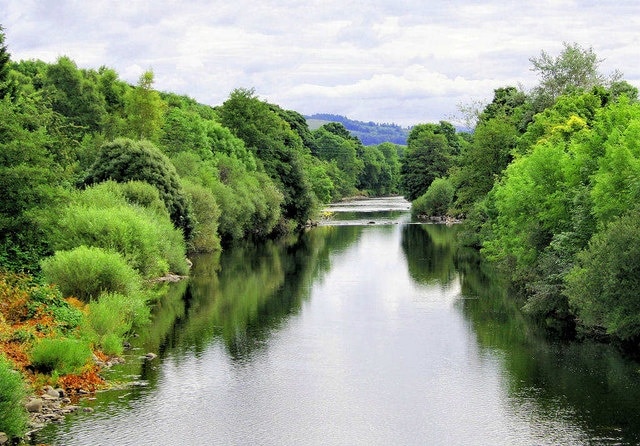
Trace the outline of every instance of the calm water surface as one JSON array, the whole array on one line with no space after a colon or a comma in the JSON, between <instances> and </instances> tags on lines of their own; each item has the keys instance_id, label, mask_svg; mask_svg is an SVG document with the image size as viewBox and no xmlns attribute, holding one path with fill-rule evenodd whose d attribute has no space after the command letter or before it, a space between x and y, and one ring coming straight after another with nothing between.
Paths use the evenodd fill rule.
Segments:
<instances>
[{"instance_id":1,"label":"calm water surface","mask_svg":"<svg viewBox=\"0 0 640 446\"><path fill-rule=\"evenodd\" d=\"M64 424L47 427L36 441L59 445L564 445L637 444L640 440L640 365L624 359L607 345L550 343L526 323L491 272L472 255L454 248L456 227L409 224L407 203L399 199L352 202L335 208L334 226L326 222L298 239L229 249L219 257L196 258L192 279L172 287L156 307L154 324L137 339L137 349L129 355L127 364L111 372L115 379L137 379L136 386L102 393L83 403L94 407L95 413L71 415ZM157 351L160 357L147 363L138 358L148 351Z\"/></svg>"}]
</instances>

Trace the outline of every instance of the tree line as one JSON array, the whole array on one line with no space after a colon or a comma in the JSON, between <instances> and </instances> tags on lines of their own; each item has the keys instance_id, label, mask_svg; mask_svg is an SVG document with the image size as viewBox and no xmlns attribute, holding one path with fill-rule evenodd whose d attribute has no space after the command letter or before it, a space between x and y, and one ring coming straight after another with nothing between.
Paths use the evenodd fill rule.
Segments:
<instances>
[{"instance_id":1,"label":"tree line","mask_svg":"<svg viewBox=\"0 0 640 446\"><path fill-rule=\"evenodd\" d=\"M565 43L561 53L554 57L543 51L540 56L531 58L532 69L539 77L539 85L527 92L512 85L496 89L492 101L483 108L467 108L477 122L471 134L454 134L447 123L418 125L412 129L401 168L401 186L415 214L463 217L465 228L461 242L479 250L507 273L525 312L549 328L567 336L585 336L618 340L635 347L640 337L640 183L640 106L637 88L623 80L619 72L604 76L599 69L601 61L592 50Z\"/></svg>"},{"instance_id":2,"label":"tree line","mask_svg":"<svg viewBox=\"0 0 640 446\"><path fill-rule=\"evenodd\" d=\"M330 123L312 131L301 114L262 100L250 89L235 89L220 106L206 106L186 96L154 90L154 72L145 71L134 86L127 83L111 68L83 69L67 56L50 63L38 60L13 61L0 26L0 382L0 431L14 438L26 431L23 376L34 382L78 389L78 382L93 386L100 381L91 353L110 356L122 354L127 336L149 324L149 306L167 290L153 281L158 278L189 274L188 254L220 251L222 247L238 240L275 238L298 230L314 220L325 203L354 195L383 195L399 192L401 146L388 143L366 147L339 123ZM13 374L12 368L20 369L22 375Z\"/></svg>"},{"instance_id":3,"label":"tree line","mask_svg":"<svg viewBox=\"0 0 640 446\"><path fill-rule=\"evenodd\" d=\"M252 89L235 89L222 105L214 107L201 104L189 97L153 90L154 76L152 71L144 72L136 85L128 85L110 68L80 69L69 57L61 57L54 63L33 60L16 62L11 60L5 44L0 62L0 143L1 147L0 262L5 268L37 271L40 259L52 254L60 246L42 214L60 214L60 208L72 205L76 193L110 179L122 185L133 180L144 182L156 188L173 224L182 233L188 251L211 251L232 240L247 237L268 237L292 231L314 218L323 204L356 194L383 195L398 192L401 146L388 143L366 147L339 123L329 123L312 132L301 114L261 100ZM128 196L129 202L140 205L139 199Z\"/></svg>"}]
</instances>

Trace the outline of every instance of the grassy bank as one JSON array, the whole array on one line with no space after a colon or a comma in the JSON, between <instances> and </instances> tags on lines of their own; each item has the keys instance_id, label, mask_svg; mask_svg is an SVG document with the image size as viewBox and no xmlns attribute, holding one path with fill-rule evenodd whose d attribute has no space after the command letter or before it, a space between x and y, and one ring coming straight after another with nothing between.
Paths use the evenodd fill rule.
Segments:
<instances>
[{"instance_id":1,"label":"grassy bank","mask_svg":"<svg viewBox=\"0 0 640 446\"><path fill-rule=\"evenodd\" d=\"M107 385L100 375L100 368L109 358L123 354L123 344L128 336L149 322L149 303L154 294L147 288L137 287L126 294L104 290L109 289L105 281L103 291L95 297L80 299L76 297L64 297L58 286L51 285L27 275L0 271L0 414L0 432L5 432L9 438L20 438L33 426L29 426L29 414L25 406L29 395L38 395L46 385L62 389L67 396L90 393Z\"/></svg>"}]
</instances>

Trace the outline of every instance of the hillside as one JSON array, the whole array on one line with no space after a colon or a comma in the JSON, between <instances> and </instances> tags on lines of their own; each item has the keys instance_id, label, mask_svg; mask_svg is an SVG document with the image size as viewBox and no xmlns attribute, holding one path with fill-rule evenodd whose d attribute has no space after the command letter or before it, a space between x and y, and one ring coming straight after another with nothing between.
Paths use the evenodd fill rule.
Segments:
<instances>
[{"instance_id":1,"label":"hillside","mask_svg":"<svg viewBox=\"0 0 640 446\"><path fill-rule=\"evenodd\" d=\"M313 114L315 115L305 116L308 124L311 129L317 129L322 125L331 122L338 122L343 124L353 135L358 137L364 145L376 145L385 142L390 142L402 145L406 145L407 138L410 128L404 128L396 124L368 122L353 120L340 115L326 114Z\"/></svg>"}]
</instances>

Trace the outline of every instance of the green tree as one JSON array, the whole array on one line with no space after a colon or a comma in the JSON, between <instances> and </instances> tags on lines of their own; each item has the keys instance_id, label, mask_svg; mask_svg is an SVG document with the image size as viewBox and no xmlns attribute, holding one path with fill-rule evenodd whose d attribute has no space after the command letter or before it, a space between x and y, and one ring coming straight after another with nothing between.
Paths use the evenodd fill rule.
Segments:
<instances>
[{"instance_id":1,"label":"green tree","mask_svg":"<svg viewBox=\"0 0 640 446\"><path fill-rule=\"evenodd\" d=\"M152 144L147 141L135 141L128 139L118 139L112 142L104 144L101 148L98 157L89 171L84 181L85 186L112 179L118 182L124 182L135 180L147 182L157 188L175 226L183 230L185 239L190 239L194 223L189 203L181 185L179 176L170 160Z\"/></svg>"},{"instance_id":2,"label":"green tree","mask_svg":"<svg viewBox=\"0 0 640 446\"><path fill-rule=\"evenodd\" d=\"M14 100L6 95L0 102L0 265L11 270L27 269L33 271L37 270L40 257L49 251L43 242L44 238L34 226L29 215L34 209L55 204L61 193L59 186L69 179L49 149L57 146L53 113L46 106L46 101L39 95L35 93L29 96L20 96Z\"/></svg>"},{"instance_id":3,"label":"green tree","mask_svg":"<svg viewBox=\"0 0 640 446\"><path fill-rule=\"evenodd\" d=\"M288 123L290 127L300 138L305 148L306 148L310 151L313 145L313 137L306 120L302 114L292 110L285 110L278 106L273 104L269 104L273 111L277 113L280 117Z\"/></svg>"},{"instance_id":4,"label":"green tree","mask_svg":"<svg viewBox=\"0 0 640 446\"><path fill-rule=\"evenodd\" d=\"M84 76L82 72L69 57L60 57L55 64L48 65L46 73L46 81L48 86L52 87L51 97L53 110L68 118L71 123L89 132L96 132L100 130L106 112L104 98L99 92L96 84Z\"/></svg>"},{"instance_id":5,"label":"green tree","mask_svg":"<svg viewBox=\"0 0 640 446\"><path fill-rule=\"evenodd\" d=\"M480 121L474 132L473 140L458 161L458 167L452 174L452 180L457 184L456 199L456 206L462 213L468 213L475 202L485 197L488 192L492 189L496 181L500 179L502 173L512 159L512 150L516 147L517 137L517 131L513 124L504 116L500 116Z\"/></svg>"},{"instance_id":6,"label":"green tree","mask_svg":"<svg viewBox=\"0 0 640 446\"><path fill-rule=\"evenodd\" d=\"M131 137L138 139L148 139L154 142L158 138L163 124L164 116L167 106L158 93L153 89L154 77L153 71L150 70L143 73L139 78L138 85L134 88L129 90L125 96L125 109L128 131Z\"/></svg>"},{"instance_id":7,"label":"green tree","mask_svg":"<svg viewBox=\"0 0 640 446\"><path fill-rule=\"evenodd\" d=\"M493 238L485 242L485 253L495 260L504 260L513 259L516 267L513 274L526 273L535 265L538 254L548 246L554 234L568 230L570 226L569 201L564 166L570 162L565 143L558 141L546 141L538 144L528 156L518 158L508 166L504 174L504 180L497 185L494 191L495 206L497 213L496 219L492 222Z\"/></svg>"},{"instance_id":8,"label":"green tree","mask_svg":"<svg viewBox=\"0 0 640 446\"><path fill-rule=\"evenodd\" d=\"M479 118L480 121L487 121L491 119L503 116L510 117L518 114L519 109L527 103L527 97L525 93L512 86L499 88L494 90L494 96L492 102L486 105Z\"/></svg>"},{"instance_id":9,"label":"green tree","mask_svg":"<svg viewBox=\"0 0 640 446\"><path fill-rule=\"evenodd\" d=\"M640 287L640 214L637 210L612 221L604 231L594 236L587 249L578 255L578 263L567 277L566 293L572 306L575 310L580 324L589 331L603 331L624 340L637 339L640 334L640 297L637 292Z\"/></svg>"},{"instance_id":10,"label":"green tree","mask_svg":"<svg viewBox=\"0 0 640 446\"><path fill-rule=\"evenodd\" d=\"M301 225L305 224L315 208L317 199L314 195L304 168L303 157L305 149L300 138L269 104L258 99L253 90L235 89L219 110L221 123L227 127L251 149L262 162L266 172L278 185L284 196L282 216Z\"/></svg>"},{"instance_id":11,"label":"green tree","mask_svg":"<svg viewBox=\"0 0 640 446\"><path fill-rule=\"evenodd\" d=\"M404 195L408 200L413 201L426 191L435 178L445 176L450 166L451 150L446 135L441 132L438 125L432 124L421 124L414 127L408 136L408 144L405 156L402 160L400 185Z\"/></svg>"},{"instance_id":12,"label":"green tree","mask_svg":"<svg viewBox=\"0 0 640 446\"><path fill-rule=\"evenodd\" d=\"M121 80L115 70L102 66L97 70L97 87L101 95L105 101L105 108L107 113L103 121L102 129L105 135L108 139L114 139L122 134L125 127L124 117L125 101L125 97L127 93L131 88L128 84Z\"/></svg>"},{"instance_id":13,"label":"green tree","mask_svg":"<svg viewBox=\"0 0 640 446\"><path fill-rule=\"evenodd\" d=\"M328 170L336 166L312 156L307 156L305 159L305 170L308 174L314 193L321 203L328 203L334 199L339 199L336 194L336 188L328 172Z\"/></svg>"},{"instance_id":14,"label":"green tree","mask_svg":"<svg viewBox=\"0 0 640 446\"><path fill-rule=\"evenodd\" d=\"M319 159L335 163L338 168L342 173L343 179L341 183L345 186L340 188L342 195L349 195L354 193L357 185L357 180L364 166L362 160L358 157L357 144L349 135L339 131L334 130L340 128L345 129L339 123L331 123L323 126L313 132L315 154ZM331 126L331 124L336 124L336 126ZM334 131L329 130L333 127Z\"/></svg>"},{"instance_id":15,"label":"green tree","mask_svg":"<svg viewBox=\"0 0 640 446\"><path fill-rule=\"evenodd\" d=\"M358 187L359 189L368 191L374 195L384 195L390 193L392 189L392 172L383 153L375 146L367 146L362 148L362 154L361 159L363 163L363 168L358 178Z\"/></svg>"},{"instance_id":16,"label":"green tree","mask_svg":"<svg viewBox=\"0 0 640 446\"><path fill-rule=\"evenodd\" d=\"M399 185L400 179L401 157L404 153L404 147L399 145L388 142L378 144L378 148L385 158L387 166L388 165L391 177L388 188L388 193L397 193Z\"/></svg>"},{"instance_id":17,"label":"green tree","mask_svg":"<svg viewBox=\"0 0 640 446\"><path fill-rule=\"evenodd\" d=\"M352 136L351 134L342 123L336 122L330 122L322 126L325 130L341 138L346 140L359 141L356 137Z\"/></svg>"},{"instance_id":18,"label":"green tree","mask_svg":"<svg viewBox=\"0 0 640 446\"><path fill-rule=\"evenodd\" d=\"M540 80L539 84L533 91L534 112L538 112L549 106L560 96L573 90L587 91L596 86L606 86L620 79L621 73L617 72L608 77L598 71L601 61L591 47L586 50L576 43L571 44L564 42L562 51L556 58L542 50L539 57L533 57L529 59L532 64L531 70L537 73Z\"/></svg>"},{"instance_id":19,"label":"green tree","mask_svg":"<svg viewBox=\"0 0 640 446\"><path fill-rule=\"evenodd\" d=\"M615 119L614 126L595 128L599 132L607 132L593 142L599 145L597 149L604 150L598 160L598 168L592 176L593 186L591 195L593 200L593 211L599 222L604 225L613 219L622 215L635 206L640 199L640 144L640 105L636 103L632 105L625 99L622 103L611 106L607 112L602 114L603 119Z\"/></svg>"},{"instance_id":20,"label":"green tree","mask_svg":"<svg viewBox=\"0 0 640 446\"><path fill-rule=\"evenodd\" d=\"M9 71L10 54L5 43L5 38L4 29L0 24L0 99L4 98L5 94L9 91L7 83L8 79Z\"/></svg>"},{"instance_id":21,"label":"green tree","mask_svg":"<svg viewBox=\"0 0 640 446\"><path fill-rule=\"evenodd\" d=\"M214 121L206 121L206 127L207 137L209 141L210 149L214 155L219 154L224 154L229 156L242 162L247 170L256 172L257 168L256 158L253 152L246 147L243 140L234 135L228 128Z\"/></svg>"},{"instance_id":22,"label":"green tree","mask_svg":"<svg viewBox=\"0 0 640 446\"><path fill-rule=\"evenodd\" d=\"M211 158L213 156L208 139L206 122L196 113L181 108L171 107L166 114L163 125L159 144L163 148L165 153L172 156L178 153L188 151L196 153L203 159Z\"/></svg>"}]
</instances>

